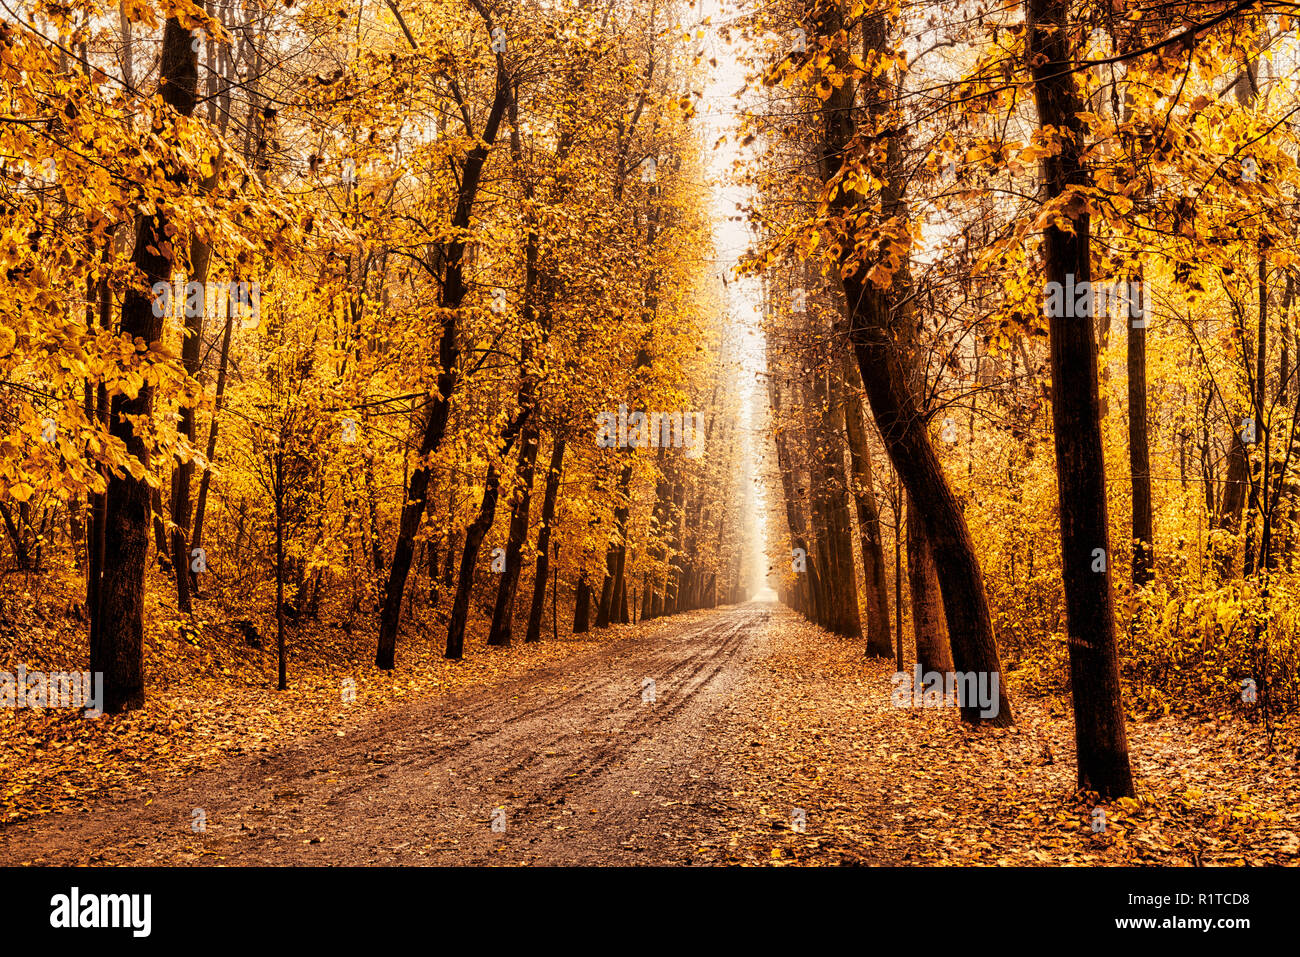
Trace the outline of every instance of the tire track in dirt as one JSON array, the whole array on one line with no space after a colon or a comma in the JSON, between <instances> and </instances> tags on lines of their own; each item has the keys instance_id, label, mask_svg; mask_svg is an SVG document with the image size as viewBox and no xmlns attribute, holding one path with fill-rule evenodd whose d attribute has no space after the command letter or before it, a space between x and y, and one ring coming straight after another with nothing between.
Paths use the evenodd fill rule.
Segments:
<instances>
[{"instance_id":1,"label":"tire track in dirt","mask_svg":"<svg viewBox=\"0 0 1300 957\"><path fill-rule=\"evenodd\" d=\"M106 796L85 812L56 815L0 829L0 863L151 864L674 863L689 860L691 843L716 824L715 810L725 799L718 784L726 768L696 766L705 727L718 724L751 664L765 655L772 606L752 603L701 614L675 627L656 621L648 634L637 634L495 685L387 710L341 737L326 734L261 758L238 758L150 793L139 790ZM205 810L207 831L197 835L189 829L194 808ZM655 679L656 701L643 704L641 681ZM503 808L504 832L491 828L493 809Z\"/></svg>"}]
</instances>

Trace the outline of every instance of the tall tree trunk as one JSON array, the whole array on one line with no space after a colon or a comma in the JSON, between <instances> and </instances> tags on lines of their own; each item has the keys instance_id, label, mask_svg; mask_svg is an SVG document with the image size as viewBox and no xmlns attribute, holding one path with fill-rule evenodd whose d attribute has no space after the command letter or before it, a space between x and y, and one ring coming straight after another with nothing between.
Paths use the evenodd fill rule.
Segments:
<instances>
[{"instance_id":1,"label":"tall tree trunk","mask_svg":"<svg viewBox=\"0 0 1300 957\"><path fill-rule=\"evenodd\" d=\"M1265 510L1262 542L1267 540L1268 546L1261 545L1264 567L1270 570L1275 569L1277 554L1274 546L1274 530L1280 527L1290 528L1290 500L1283 494L1292 492L1293 485L1288 479L1287 470L1284 466L1273 473L1273 486L1269 493L1271 505ZM1279 315L1281 325L1280 338L1281 347L1276 398L1277 405L1284 408L1289 404L1289 314L1294 297L1295 287L1292 274L1287 272L1283 297ZM1290 436L1287 442L1284 460L1289 463L1294 457L1295 446L1294 436Z\"/></svg>"},{"instance_id":2,"label":"tall tree trunk","mask_svg":"<svg viewBox=\"0 0 1300 957\"><path fill-rule=\"evenodd\" d=\"M1148 439L1146 381L1146 329L1140 304L1131 298L1127 326L1127 360L1129 419L1128 423L1130 472L1132 492L1132 582L1139 589L1153 580L1153 511ZM1137 290L1142 288L1143 275L1139 272L1135 281Z\"/></svg>"},{"instance_id":3,"label":"tall tree trunk","mask_svg":"<svg viewBox=\"0 0 1300 957\"><path fill-rule=\"evenodd\" d=\"M1250 482L1248 453L1237 424L1233 423L1233 429L1227 457L1227 468L1215 518L1215 528L1229 533L1225 541L1217 542L1212 547L1213 560L1217 571L1221 578L1231 578L1234 573L1236 546L1247 501ZM1213 500L1211 491L1206 500Z\"/></svg>"},{"instance_id":4,"label":"tall tree trunk","mask_svg":"<svg viewBox=\"0 0 1300 957\"><path fill-rule=\"evenodd\" d=\"M89 514L87 541L87 607L89 622L89 648L94 649L99 643L101 583L105 557L105 522L106 492L88 494ZM101 381L93 392L87 388L84 401L87 417L98 422L107 430L109 423L109 402L105 384ZM99 329L108 329L112 324L113 296L107 279L100 279L98 294L99 314ZM111 254L110 245L106 242L103 249L103 257L106 262ZM114 235L114 243L121 238L123 231Z\"/></svg>"},{"instance_id":5,"label":"tall tree trunk","mask_svg":"<svg viewBox=\"0 0 1300 957\"><path fill-rule=\"evenodd\" d=\"M443 574L442 583L444 590L450 590L454 582L456 566L455 557L459 551L459 543L460 537L459 533L452 532L448 537L448 543L443 564ZM449 509L449 514L454 514L454 508Z\"/></svg>"},{"instance_id":6,"label":"tall tree trunk","mask_svg":"<svg viewBox=\"0 0 1300 957\"><path fill-rule=\"evenodd\" d=\"M393 669L403 593L414 553L414 543L425 509L431 472L428 458L440 447L450 415L450 404L459 380L458 313L467 292L464 276L464 259L471 216L485 163L492 149L510 97L510 83L502 53L497 53L496 93L489 116L480 137L467 155L460 174L457 206L451 223L454 239L448 242L442 258L443 271L439 306L443 317L438 349L439 367L436 395L431 404L420 443L417 464L410 477L383 596L375 664L384 671Z\"/></svg>"},{"instance_id":7,"label":"tall tree trunk","mask_svg":"<svg viewBox=\"0 0 1300 957\"><path fill-rule=\"evenodd\" d=\"M894 510L894 583L896 671L904 671L903 619L901 542L903 536L902 501L903 497L901 483L895 482L892 499Z\"/></svg>"},{"instance_id":8,"label":"tall tree trunk","mask_svg":"<svg viewBox=\"0 0 1300 957\"><path fill-rule=\"evenodd\" d=\"M514 607L521 570L523 545L527 537L533 485L540 433L534 413L538 402L538 382L532 367L534 347L530 327L539 326L543 348L549 336L553 285L549 272L544 277L539 262L539 237L534 204L535 191L531 178L522 175L523 195L529 206L529 225L524 254L525 276L522 320L525 331L520 348L520 383L518 395L519 408L529 412L518 457L505 556L505 568L500 579L488 640L490 646L509 646L512 635ZM517 98L512 96L510 106L511 154L517 168L522 169L523 162ZM567 130L557 148L557 162L562 162L568 151ZM544 554L538 560L545 566Z\"/></svg>"},{"instance_id":9,"label":"tall tree trunk","mask_svg":"<svg viewBox=\"0 0 1300 957\"><path fill-rule=\"evenodd\" d=\"M429 604L431 608L436 608L440 597L439 586L439 570L438 563L439 543L431 539L427 544L427 553L429 584Z\"/></svg>"},{"instance_id":10,"label":"tall tree trunk","mask_svg":"<svg viewBox=\"0 0 1300 957\"><path fill-rule=\"evenodd\" d=\"M685 571L683 550L685 513L685 498L686 492L684 483L680 482L674 488L672 504L673 527L674 527L671 550L671 557L664 602L664 616L676 615L681 609L681 588Z\"/></svg>"},{"instance_id":11,"label":"tall tree trunk","mask_svg":"<svg viewBox=\"0 0 1300 957\"><path fill-rule=\"evenodd\" d=\"M126 472L109 477L103 526L105 554L113 557L102 569L100 602L102 621L90 653L90 672L103 672L104 711L116 713L141 707L144 703L143 620L145 574L151 501L150 486ZM182 116L191 116L196 102L197 62L190 32L174 17L166 20L160 62L160 93L165 104ZM160 208L139 216L132 264L144 275L146 288L170 279L173 262L160 251L171 249L167 237L168 220ZM147 466L149 455L143 436L138 436L129 419L152 415L153 386L146 379L136 396L114 395L110 410L110 433L124 442L128 453ZM138 338L148 345L160 340L164 322L155 314L150 297L134 285L126 290L121 317L121 334L128 342Z\"/></svg>"},{"instance_id":12,"label":"tall tree trunk","mask_svg":"<svg viewBox=\"0 0 1300 957\"><path fill-rule=\"evenodd\" d=\"M839 629L841 606L838 596L833 590L839 574L833 565L834 553L828 545L832 520L827 507L828 497L818 444L819 440L811 410L814 400L806 384L801 383L801 403L798 410L801 414L803 428L799 430L802 441L801 458L807 465L806 477L811 519L809 531L810 558L815 551L817 573L813 580L818 590L817 608L819 615L815 622L822 628L836 633Z\"/></svg>"},{"instance_id":13,"label":"tall tree trunk","mask_svg":"<svg viewBox=\"0 0 1300 957\"><path fill-rule=\"evenodd\" d=\"M179 610L186 615L192 614L191 593L192 576L188 543L191 505L191 483L194 466L193 459L188 457L175 463L172 475L171 514L173 526L171 544ZM197 380L200 368L203 325L208 300L207 289L211 258L211 245L196 235L190 242L190 281L198 283L202 291L203 307L190 316L189 297L185 296L186 318L181 357L186 374L192 379ZM196 408L186 403L181 405L179 431L192 447L196 441ZM215 158L212 174L202 181L201 191L209 195L216 185L224 157L223 150ZM208 43L209 60L214 44ZM215 97L209 105L215 107Z\"/></svg>"},{"instance_id":14,"label":"tall tree trunk","mask_svg":"<svg viewBox=\"0 0 1300 957\"><path fill-rule=\"evenodd\" d=\"M1271 483L1270 440L1269 417L1265 411L1265 398L1267 382L1268 303L1267 262L1262 250L1258 253L1257 274L1258 303L1257 308L1256 353L1252 395L1252 416L1256 431L1256 442L1262 444L1260 459L1260 476L1256 479L1254 467L1250 469L1249 504L1246 529L1247 535L1242 574L1249 576L1265 564L1261 555L1257 558L1254 546L1256 516L1266 512L1261 497L1266 498Z\"/></svg>"},{"instance_id":15,"label":"tall tree trunk","mask_svg":"<svg viewBox=\"0 0 1300 957\"><path fill-rule=\"evenodd\" d=\"M278 676L278 690L287 690L287 664L286 655L284 586L285 574L284 535L284 521L285 497L283 461L284 457L283 436L274 453L275 483L274 487L276 518L276 612L277 634Z\"/></svg>"},{"instance_id":16,"label":"tall tree trunk","mask_svg":"<svg viewBox=\"0 0 1300 957\"><path fill-rule=\"evenodd\" d=\"M612 622L622 624L630 624L629 602L628 598L627 579L625 574L626 548L620 553L617 583L617 597L615 603L616 614L611 615Z\"/></svg>"},{"instance_id":17,"label":"tall tree trunk","mask_svg":"<svg viewBox=\"0 0 1300 957\"><path fill-rule=\"evenodd\" d=\"M796 577L795 595L797 596L796 607L809 621L816 621L818 617L816 602L815 574L808 548L802 502L796 492L794 469L785 429L778 427L774 434L777 455L778 471L780 476L792 551L791 564ZM772 377L769 381L769 395L774 414L779 417L781 412L781 384Z\"/></svg>"},{"instance_id":18,"label":"tall tree trunk","mask_svg":"<svg viewBox=\"0 0 1300 957\"><path fill-rule=\"evenodd\" d=\"M464 634L467 622L470 597L473 589L474 573L482 543L492 524L499 495L499 476L495 465L490 465L488 471L479 513L466 531L464 546L459 566L459 575L449 623L445 654L446 658L459 660L463 657Z\"/></svg>"},{"instance_id":19,"label":"tall tree trunk","mask_svg":"<svg viewBox=\"0 0 1300 957\"><path fill-rule=\"evenodd\" d=\"M1053 421L1057 464L1059 510L1079 786L1108 798L1134 794L1122 705L1111 587L1105 474L1098 400L1097 349L1090 318L1049 315ZM1082 108L1074 79L1067 26L1068 0L1027 0L1028 52L1040 124L1061 131L1061 151L1042 160L1048 203L1090 186L1090 178L1081 160L1087 134L1078 115ZM1046 278L1064 288L1070 275L1073 285L1090 281L1090 224L1087 212L1076 214L1070 232L1051 224L1044 231Z\"/></svg>"}]
</instances>

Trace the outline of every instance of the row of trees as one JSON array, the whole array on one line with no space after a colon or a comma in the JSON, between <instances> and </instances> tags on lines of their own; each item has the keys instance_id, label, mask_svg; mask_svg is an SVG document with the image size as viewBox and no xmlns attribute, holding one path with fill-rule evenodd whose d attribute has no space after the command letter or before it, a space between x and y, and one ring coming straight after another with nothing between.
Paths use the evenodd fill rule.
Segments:
<instances>
[{"instance_id":1,"label":"row of trees","mask_svg":"<svg viewBox=\"0 0 1300 957\"><path fill-rule=\"evenodd\" d=\"M258 0L125 4L113 11L89 1L19 11L0 34L0 83L13 120L0 127L7 297L0 307L0 500L13 562L31 572L85 576L91 669L105 673L106 710L123 711L144 703L145 588L163 588L182 616L274 609L283 689L292 627L328 609L344 623L374 622L376 666L394 668L404 627L445 628L447 657L461 658L470 621L481 610L492 646L541 638L549 582L552 626L572 607L574 632L735 600L747 589L744 450L717 276L700 266L711 248L692 90L697 65L671 3L583 0L553 5L457 0L279 6ZM665 411L665 442L599 442L598 415Z\"/></svg>"},{"instance_id":2,"label":"row of trees","mask_svg":"<svg viewBox=\"0 0 1300 957\"><path fill-rule=\"evenodd\" d=\"M1296 245L1295 27L1258 3L1136 4L1035 0L1006 7L977 2L933 7L819 0L807 6L773 3L753 17L752 32L788 41L754 63L762 91L749 120L761 153L751 172L758 243L750 268L764 275L775 468L768 471L773 497L785 506L786 536L773 536L772 561L786 568L790 548L807 550L807 572L784 574L783 598L825 626L850 636L865 627L868 651L888 655L891 640L880 480L885 459L906 494L892 512L896 556L904 536L916 658L927 670L1001 671L1003 658L1062 665L1073 698L1080 787L1111 796L1133 793L1121 687L1164 689L1189 707L1233 700L1246 677L1266 688L1274 706L1294 699L1297 641L1291 596L1296 480L1293 294ZM963 706L965 721L1012 721L1006 701L991 720ZM896 631L902 620L902 582L895 575Z\"/></svg>"}]
</instances>

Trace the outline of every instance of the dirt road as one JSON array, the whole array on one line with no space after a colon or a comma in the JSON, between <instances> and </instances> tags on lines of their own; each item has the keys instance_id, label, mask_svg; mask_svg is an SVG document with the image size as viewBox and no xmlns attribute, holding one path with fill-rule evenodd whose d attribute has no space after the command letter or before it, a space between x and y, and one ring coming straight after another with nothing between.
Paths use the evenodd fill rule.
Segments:
<instances>
[{"instance_id":1,"label":"dirt road","mask_svg":"<svg viewBox=\"0 0 1300 957\"><path fill-rule=\"evenodd\" d=\"M303 747L227 762L154 793L126 793L105 798L85 812L44 817L0 831L0 864L486 864L686 864L699 841L718 841L731 796L723 754L748 746L753 713L744 688L755 680L754 665L768 654L773 605L753 603L694 616L681 627L617 641L511 681L388 711L351 732L313 738Z\"/></svg>"}]
</instances>

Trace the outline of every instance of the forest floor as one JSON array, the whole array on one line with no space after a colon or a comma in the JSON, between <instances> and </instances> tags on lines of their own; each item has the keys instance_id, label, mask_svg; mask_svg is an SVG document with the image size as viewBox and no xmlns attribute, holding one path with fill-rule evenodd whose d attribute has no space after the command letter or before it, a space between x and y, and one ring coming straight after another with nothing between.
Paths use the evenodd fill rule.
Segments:
<instances>
[{"instance_id":1,"label":"forest floor","mask_svg":"<svg viewBox=\"0 0 1300 957\"><path fill-rule=\"evenodd\" d=\"M145 717L102 718L93 737L65 731L69 717L1 738L0 775L11 823L0 828L0 864L890 864L1300 864L1300 780L1294 727L1281 729L1267 753L1262 729L1237 717L1132 719L1129 732L1140 798L1105 804L1106 830L1094 834L1094 802L1074 791L1073 737L1068 699L1017 697L1015 674L1009 676L1018 724L1008 729L966 730L951 709L896 708L891 704L893 663L863 658L860 644L833 638L777 604L751 603L513 649L478 649L461 665L419 658L421 671L363 680L355 705L339 705L336 677L313 678L291 692L251 691L181 704L177 692L160 694ZM173 741L141 755L139 737L163 739L171 721ZM410 691L409 701L392 703L393 689ZM6 769L24 774L16 789Z\"/></svg>"}]
</instances>

